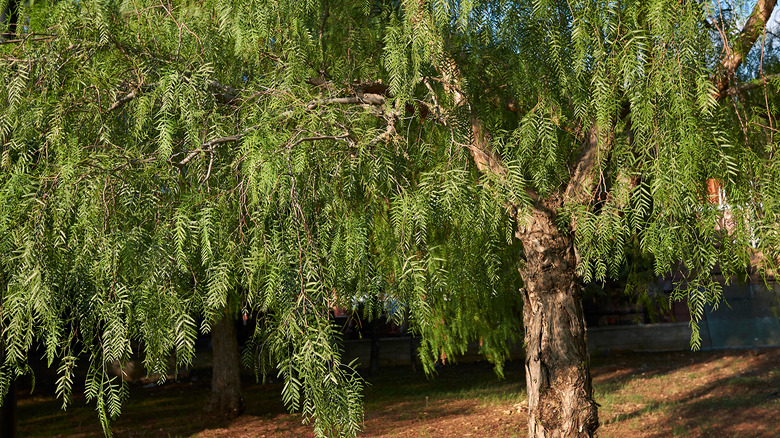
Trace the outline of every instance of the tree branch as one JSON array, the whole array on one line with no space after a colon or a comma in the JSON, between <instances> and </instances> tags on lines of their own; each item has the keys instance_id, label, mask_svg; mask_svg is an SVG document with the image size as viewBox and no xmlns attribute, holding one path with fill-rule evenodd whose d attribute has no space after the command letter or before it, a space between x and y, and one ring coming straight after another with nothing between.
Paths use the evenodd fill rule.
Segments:
<instances>
[{"instance_id":1,"label":"tree branch","mask_svg":"<svg viewBox=\"0 0 780 438\"><path fill-rule=\"evenodd\" d=\"M567 201L582 202L587 201L590 197L592 193L593 179L593 173L598 164L598 154L599 150L598 137L598 127L595 123L585 134L583 141L584 145L572 176L565 190L565 198Z\"/></svg>"},{"instance_id":2,"label":"tree branch","mask_svg":"<svg viewBox=\"0 0 780 438\"><path fill-rule=\"evenodd\" d=\"M134 90L126 95L116 100L113 104L107 111L110 112L119 108L123 106L128 102L137 97L137 90Z\"/></svg>"},{"instance_id":3,"label":"tree branch","mask_svg":"<svg viewBox=\"0 0 780 438\"><path fill-rule=\"evenodd\" d=\"M208 88L214 95L219 102L225 104L233 104L239 97L241 91L213 80L208 83ZM122 107L123 106L140 95L144 91L148 89L154 85L144 85L146 86L139 87L127 94L117 99L107 111L110 112Z\"/></svg>"},{"instance_id":4,"label":"tree branch","mask_svg":"<svg viewBox=\"0 0 780 438\"><path fill-rule=\"evenodd\" d=\"M288 146L287 145L287 149L292 149L298 145L304 142L316 141L327 140L333 140L344 141L348 140L351 136L350 134L344 134L337 136L319 136L307 137L299 139Z\"/></svg>"},{"instance_id":5,"label":"tree branch","mask_svg":"<svg viewBox=\"0 0 780 438\"><path fill-rule=\"evenodd\" d=\"M384 132L369 142L369 146L373 146L381 142L388 142L396 132L395 125L398 119L398 114L394 112L391 112L384 117L387 122L386 128Z\"/></svg>"},{"instance_id":6,"label":"tree branch","mask_svg":"<svg viewBox=\"0 0 780 438\"><path fill-rule=\"evenodd\" d=\"M750 81L735 85L731 87L727 90L727 94L731 94L736 93L747 91L763 86L768 80L780 77L780 73L777 73L764 76Z\"/></svg>"},{"instance_id":7,"label":"tree branch","mask_svg":"<svg viewBox=\"0 0 780 438\"><path fill-rule=\"evenodd\" d=\"M172 162L175 166L180 167L185 165L200 153L204 152L207 153L213 152L215 146L226 143L239 141L247 134L257 128L259 126L252 126L238 134L230 136L215 138L202 144L200 148L190 151L188 155L178 163Z\"/></svg>"},{"instance_id":8,"label":"tree branch","mask_svg":"<svg viewBox=\"0 0 780 438\"><path fill-rule=\"evenodd\" d=\"M733 47L725 47L726 53L719 63L718 70L713 80L716 90L716 98L719 100L725 97L729 88L729 82L739 66L754 44L757 39L761 34L778 0L758 0L750 16L744 25Z\"/></svg>"},{"instance_id":9,"label":"tree branch","mask_svg":"<svg viewBox=\"0 0 780 438\"><path fill-rule=\"evenodd\" d=\"M53 36L43 37L34 37L32 38L28 37L17 39L0 40L0 45L6 44L23 43L29 41L39 41L48 40L52 39L56 37L56 35L51 35Z\"/></svg>"},{"instance_id":10,"label":"tree branch","mask_svg":"<svg viewBox=\"0 0 780 438\"><path fill-rule=\"evenodd\" d=\"M217 81L213 80L208 83L208 87L210 91L212 91L219 102L225 104L230 104L239 98L240 94L240 90L235 89L228 85L223 85Z\"/></svg>"},{"instance_id":11,"label":"tree branch","mask_svg":"<svg viewBox=\"0 0 780 438\"><path fill-rule=\"evenodd\" d=\"M342 104L346 105L353 104L379 106L384 105L386 100L384 96L378 94L366 93L365 94L347 97L322 99L313 101L307 104L308 110L313 110L322 105L335 104Z\"/></svg>"},{"instance_id":12,"label":"tree branch","mask_svg":"<svg viewBox=\"0 0 780 438\"><path fill-rule=\"evenodd\" d=\"M608 135L605 140L605 144L599 144L599 130L603 128L594 123L584 134L582 140L584 144L582 150L574 168L574 172L565 190L565 201L582 203L591 200L594 194L594 173L600 162L599 153L609 154L612 140L612 134ZM624 102L621 112L618 116L618 120L625 120L630 114L630 105Z\"/></svg>"},{"instance_id":13,"label":"tree branch","mask_svg":"<svg viewBox=\"0 0 780 438\"><path fill-rule=\"evenodd\" d=\"M471 115L471 122L473 141L467 146L479 170L485 173L490 172L502 176L506 175L507 170L501 158L492 148L489 141L489 135L483 127L481 120L475 115Z\"/></svg>"}]
</instances>

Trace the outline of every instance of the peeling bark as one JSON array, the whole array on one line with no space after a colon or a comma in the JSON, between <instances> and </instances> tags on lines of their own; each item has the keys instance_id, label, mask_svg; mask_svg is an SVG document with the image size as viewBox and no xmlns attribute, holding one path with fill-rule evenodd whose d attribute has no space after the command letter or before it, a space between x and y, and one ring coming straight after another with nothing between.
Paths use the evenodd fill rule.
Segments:
<instances>
[{"instance_id":1,"label":"peeling bark","mask_svg":"<svg viewBox=\"0 0 780 438\"><path fill-rule=\"evenodd\" d=\"M582 293L579 280L575 273L576 261L572 238L560 232L556 224L555 211L563 204L558 199L550 199L533 211L533 220L518 228L516 235L523 243L526 261L521 271L524 282L523 296L524 300L523 316L525 331L526 362L525 363L529 413L528 419L529 437L592 437L599 425L597 404L593 399L593 394L582 304Z\"/></svg>"},{"instance_id":2,"label":"peeling bark","mask_svg":"<svg viewBox=\"0 0 780 438\"><path fill-rule=\"evenodd\" d=\"M528 437L592 437L599 426L598 404L594 401L583 310L580 280L576 273L577 262L571 228L566 235L559 229L556 219L557 212L563 205L563 199L554 196L541 200L535 192L528 190L528 195L534 202L531 219L518 227L516 237L522 242L526 260L521 272L524 284L523 295L523 323L525 332L526 380L529 412L528 421ZM592 128L586 134L582 154L564 197L568 199L587 197L592 190L593 170L597 167L598 137L597 128ZM473 143L468 147L480 171L502 176L507 173L500 158L489 146L488 135L477 118L472 118Z\"/></svg>"}]
</instances>

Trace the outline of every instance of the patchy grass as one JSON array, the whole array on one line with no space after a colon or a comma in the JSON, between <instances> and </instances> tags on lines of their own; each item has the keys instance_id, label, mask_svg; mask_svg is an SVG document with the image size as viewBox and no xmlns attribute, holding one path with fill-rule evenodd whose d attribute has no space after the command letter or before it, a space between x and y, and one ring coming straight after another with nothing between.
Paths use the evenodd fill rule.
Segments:
<instances>
[{"instance_id":1,"label":"patchy grass","mask_svg":"<svg viewBox=\"0 0 780 438\"><path fill-rule=\"evenodd\" d=\"M689 352L609 357L610 365L598 366L598 361L593 373L597 399L602 405L600 412L602 424L599 437L659 437L674 436L697 437L715 436L742 437L780 437L779 418L780 408L780 349L694 353Z\"/></svg>"},{"instance_id":2,"label":"patchy grass","mask_svg":"<svg viewBox=\"0 0 780 438\"><path fill-rule=\"evenodd\" d=\"M599 437L612 437L780 437L780 348L757 351L735 351L623 355L595 358L593 371L596 400L601 404ZM522 406L525 384L521 360L507 365L504 380L497 379L489 364L478 363L444 367L432 380L404 368L383 369L379 376L367 378L370 383L365 392L366 414L364 437L525 437L526 416ZM287 438L312 436L311 428L303 425L299 416L287 413L280 401L281 383L246 384L247 413L233 422L221 422L205 417L201 410L209 390L206 378L196 382L172 383L149 389L132 387L130 400L125 404L122 417L112 424L117 437L272 437ZM83 397L75 397L73 407L61 412L59 402L40 388L33 394L19 392L20 437L98 437L102 435L93 406L85 406Z\"/></svg>"}]
</instances>

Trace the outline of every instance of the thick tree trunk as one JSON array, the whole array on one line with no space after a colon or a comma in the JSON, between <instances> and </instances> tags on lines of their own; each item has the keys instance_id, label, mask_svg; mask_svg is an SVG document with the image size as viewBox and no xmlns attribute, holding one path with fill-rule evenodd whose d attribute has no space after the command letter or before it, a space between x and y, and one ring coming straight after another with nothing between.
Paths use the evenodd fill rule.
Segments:
<instances>
[{"instance_id":1,"label":"thick tree trunk","mask_svg":"<svg viewBox=\"0 0 780 438\"><path fill-rule=\"evenodd\" d=\"M245 405L242 393L240 375L240 360L235 322L231 317L226 316L212 326L212 334L213 366L210 397L205 408L206 411L214 415L226 417L236 417L243 413Z\"/></svg>"},{"instance_id":2,"label":"thick tree trunk","mask_svg":"<svg viewBox=\"0 0 780 438\"><path fill-rule=\"evenodd\" d=\"M571 237L560 232L556 225L556 211L560 204L554 201L534 209L533 220L518 229L517 236L523 243L527 263L521 271L524 282L524 304L523 315L525 331L526 357L525 361L529 415L529 437L591 437L599 426L597 406L592 397L592 387L579 279L575 273L576 261Z\"/></svg>"}]
</instances>

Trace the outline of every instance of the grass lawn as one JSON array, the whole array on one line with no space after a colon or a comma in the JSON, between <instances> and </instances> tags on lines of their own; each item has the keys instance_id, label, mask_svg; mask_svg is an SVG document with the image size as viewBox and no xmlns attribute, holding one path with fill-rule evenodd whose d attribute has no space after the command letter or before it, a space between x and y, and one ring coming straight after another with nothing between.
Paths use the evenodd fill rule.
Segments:
<instances>
[{"instance_id":1,"label":"grass lawn","mask_svg":"<svg viewBox=\"0 0 780 438\"><path fill-rule=\"evenodd\" d=\"M685 352L650 354L616 355L594 358L593 371L596 400L601 404L599 437L780 437L780 349L707 352ZM498 380L488 363L474 363L443 367L435 378L427 379L422 373L412 374L408 367L383 369L377 377L367 379L371 384L365 391L366 415L363 437L525 437L524 380L522 361L507 364L504 380ZM208 392L208 382L204 378L147 389L132 387L130 400L124 405L122 417L112 424L116 437L272 437L287 438L312 436L311 429L301 424L300 417L286 412L280 400L281 383L246 384L247 414L230 422L216 422L204 416L201 409ZM74 397L74 405L66 412L60 411L60 402L41 389L32 394L19 392L19 431L21 437L96 437L102 434L93 406L84 404L83 397Z\"/></svg>"}]
</instances>

